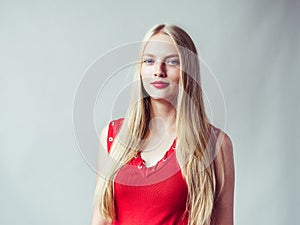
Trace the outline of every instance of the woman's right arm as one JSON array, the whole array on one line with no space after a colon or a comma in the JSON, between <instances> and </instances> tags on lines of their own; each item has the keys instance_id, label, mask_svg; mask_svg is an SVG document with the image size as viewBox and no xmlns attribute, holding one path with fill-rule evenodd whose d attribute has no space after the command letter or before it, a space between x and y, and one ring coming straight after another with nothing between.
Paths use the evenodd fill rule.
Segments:
<instances>
[{"instance_id":1,"label":"woman's right arm","mask_svg":"<svg viewBox=\"0 0 300 225\"><path fill-rule=\"evenodd\" d=\"M92 221L91 225L110 225L110 223L106 221L104 217L101 214L99 209L97 205L95 205L93 214ZM103 148L99 150L101 151L104 149L106 152L107 150L107 139L108 129L109 125L108 125L102 129L100 136L100 148ZM101 157L98 157L98 169L101 162ZM99 175L97 175L96 180L96 185L97 185L99 177Z\"/></svg>"},{"instance_id":2,"label":"woman's right arm","mask_svg":"<svg viewBox=\"0 0 300 225\"><path fill-rule=\"evenodd\" d=\"M91 225L110 225L110 223L106 221L102 215L100 213L99 208L95 206L94 209L92 221Z\"/></svg>"}]
</instances>

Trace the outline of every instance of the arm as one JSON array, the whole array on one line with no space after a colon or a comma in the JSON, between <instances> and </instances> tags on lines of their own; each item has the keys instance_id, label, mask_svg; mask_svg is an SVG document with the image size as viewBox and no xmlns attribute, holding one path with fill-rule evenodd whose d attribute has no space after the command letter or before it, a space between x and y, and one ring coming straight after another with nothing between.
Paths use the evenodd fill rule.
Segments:
<instances>
[{"instance_id":1,"label":"arm","mask_svg":"<svg viewBox=\"0 0 300 225\"><path fill-rule=\"evenodd\" d=\"M91 225L109 225L111 224L107 222L100 213L99 208L95 206L94 209L92 221Z\"/></svg>"},{"instance_id":2,"label":"arm","mask_svg":"<svg viewBox=\"0 0 300 225\"><path fill-rule=\"evenodd\" d=\"M99 208L99 207L95 205L93 214L92 221L91 225L108 225L111 223L108 223L100 213ZM107 141L108 127L109 127L108 125L102 129L100 136L100 147L105 150L107 151ZM101 161L101 157L98 157L99 161L98 160L98 165L100 165ZM97 175L96 178L96 185L97 185L99 177L99 175Z\"/></svg>"},{"instance_id":3,"label":"arm","mask_svg":"<svg viewBox=\"0 0 300 225\"><path fill-rule=\"evenodd\" d=\"M215 204L214 211L213 223L211 224L218 225L234 225L234 184L235 180L234 163L233 150L232 143L228 135L221 131L218 138L216 145L217 155L215 159L217 184L218 196Z\"/></svg>"}]
</instances>

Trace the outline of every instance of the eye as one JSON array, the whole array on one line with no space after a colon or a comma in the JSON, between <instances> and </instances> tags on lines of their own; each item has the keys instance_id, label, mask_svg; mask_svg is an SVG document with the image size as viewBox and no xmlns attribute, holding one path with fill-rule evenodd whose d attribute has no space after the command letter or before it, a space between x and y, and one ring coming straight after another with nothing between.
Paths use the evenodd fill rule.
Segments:
<instances>
[{"instance_id":1,"label":"eye","mask_svg":"<svg viewBox=\"0 0 300 225\"><path fill-rule=\"evenodd\" d=\"M180 64L179 60L177 59L169 59L171 60L167 60L166 63L169 65L175 66Z\"/></svg>"},{"instance_id":2,"label":"eye","mask_svg":"<svg viewBox=\"0 0 300 225\"><path fill-rule=\"evenodd\" d=\"M150 58L146 58L148 59L144 59L143 62L144 63L149 64L153 64L154 62L154 60Z\"/></svg>"}]
</instances>

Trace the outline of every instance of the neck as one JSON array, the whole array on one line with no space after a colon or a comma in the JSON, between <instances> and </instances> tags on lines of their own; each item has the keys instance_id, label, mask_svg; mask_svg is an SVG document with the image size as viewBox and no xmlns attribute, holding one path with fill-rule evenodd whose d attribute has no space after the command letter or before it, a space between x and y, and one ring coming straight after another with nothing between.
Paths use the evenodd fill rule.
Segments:
<instances>
[{"instance_id":1,"label":"neck","mask_svg":"<svg viewBox=\"0 0 300 225\"><path fill-rule=\"evenodd\" d=\"M152 99L151 97L151 117L150 128L151 132L154 132L158 134L162 132L175 133L176 113L176 106L172 105L171 103L165 100L160 100Z\"/></svg>"}]
</instances>

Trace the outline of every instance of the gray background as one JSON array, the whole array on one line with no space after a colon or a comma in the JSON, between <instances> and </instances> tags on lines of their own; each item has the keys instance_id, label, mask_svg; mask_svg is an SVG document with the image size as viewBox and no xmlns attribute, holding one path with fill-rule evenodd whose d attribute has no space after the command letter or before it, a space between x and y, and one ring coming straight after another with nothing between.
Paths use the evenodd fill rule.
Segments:
<instances>
[{"instance_id":1,"label":"gray background","mask_svg":"<svg viewBox=\"0 0 300 225\"><path fill-rule=\"evenodd\" d=\"M299 224L298 214L300 210L298 165L299 159L299 84L300 37L299 24L300 6L299 1L275 0L271 1L152 1L121 1L6 1L0 0L0 105L1 109L0 124L1 137L0 142L0 188L0 225L21 224L25 225L42 224L68 224L77 225L90 223L92 214L95 174L87 165L77 148L72 126L72 110L74 97L80 81L88 67L100 56L123 44L141 40L145 32L154 24L165 22L180 25L190 33L197 45L200 54L214 71L224 94L227 112L227 132L232 140L234 147L236 174L235 205L235 223L244 225L263 224L279 225L284 224ZM96 123L100 128L110 118L101 115L101 104L97 108ZM108 105L114 103L109 97L105 100ZM122 84L122 79L113 82Z\"/></svg>"}]
</instances>

